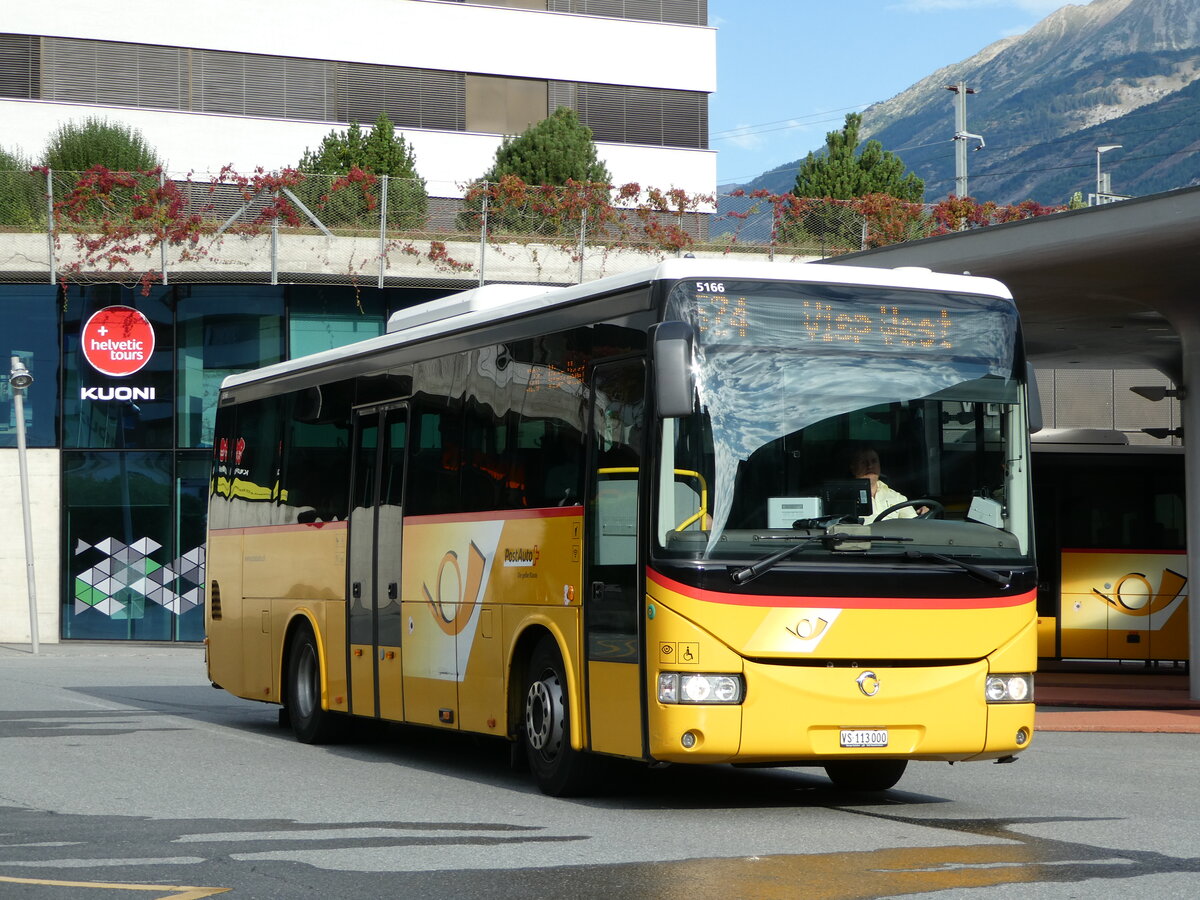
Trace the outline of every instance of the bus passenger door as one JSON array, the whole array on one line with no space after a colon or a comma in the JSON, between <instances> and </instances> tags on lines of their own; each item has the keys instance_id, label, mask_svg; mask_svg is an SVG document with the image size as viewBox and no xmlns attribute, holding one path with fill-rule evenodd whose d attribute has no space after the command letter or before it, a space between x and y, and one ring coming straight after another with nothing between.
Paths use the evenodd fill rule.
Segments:
<instances>
[{"instance_id":1,"label":"bus passenger door","mask_svg":"<svg viewBox=\"0 0 1200 900\"><path fill-rule=\"evenodd\" d=\"M399 721L403 719L401 676L401 635L400 576L405 448L407 435L407 405L402 404L356 413L353 494L350 517L349 614L348 629L352 713Z\"/></svg>"},{"instance_id":2,"label":"bus passenger door","mask_svg":"<svg viewBox=\"0 0 1200 900\"><path fill-rule=\"evenodd\" d=\"M585 536L585 608L584 613L590 747L595 751L637 758L643 754L640 670L640 612L643 605L638 532L639 486L642 482L642 445L644 433L644 363L639 359L597 366L593 373Z\"/></svg>"}]
</instances>

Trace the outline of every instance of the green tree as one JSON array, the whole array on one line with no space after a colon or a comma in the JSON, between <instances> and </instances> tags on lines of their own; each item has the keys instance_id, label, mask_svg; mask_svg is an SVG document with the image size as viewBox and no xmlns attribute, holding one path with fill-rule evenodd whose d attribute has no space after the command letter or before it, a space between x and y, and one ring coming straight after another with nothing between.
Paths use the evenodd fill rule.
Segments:
<instances>
[{"instance_id":1,"label":"green tree","mask_svg":"<svg viewBox=\"0 0 1200 900\"><path fill-rule=\"evenodd\" d=\"M145 172L162 166L155 150L137 128L100 118L90 117L80 121L68 121L59 126L50 136L41 157L40 164L53 170L65 172L85 172L98 164L111 171L130 172Z\"/></svg>"},{"instance_id":2,"label":"green tree","mask_svg":"<svg viewBox=\"0 0 1200 900\"><path fill-rule=\"evenodd\" d=\"M10 151L0 148L0 226L18 229L28 229L41 226L45 220L45 177L31 172L31 162L18 151Z\"/></svg>"},{"instance_id":3,"label":"green tree","mask_svg":"<svg viewBox=\"0 0 1200 900\"><path fill-rule=\"evenodd\" d=\"M922 202L924 194L924 181L910 171L906 176L902 160L875 140L867 141L859 154L855 155L858 144L862 118L860 113L848 113L842 130L827 132L825 151L819 155L810 151L799 169L793 191L796 196L849 200L872 194L886 194L905 201Z\"/></svg>"},{"instance_id":4,"label":"green tree","mask_svg":"<svg viewBox=\"0 0 1200 900\"><path fill-rule=\"evenodd\" d=\"M782 219L777 227L781 244L803 245L819 242L822 247L830 245L844 249L857 249L863 242L862 216L853 211L848 204L824 201L850 201L869 196L884 195L908 202L921 202L924 194L924 181L913 173L904 174L904 164L898 156L884 149L878 141L867 141L857 154L862 117L860 113L848 113L842 130L827 132L825 149L819 153L810 152L799 167L792 193L795 197L809 200L799 206L803 217Z\"/></svg>"},{"instance_id":5,"label":"green tree","mask_svg":"<svg viewBox=\"0 0 1200 900\"><path fill-rule=\"evenodd\" d=\"M574 110L560 106L548 117L530 126L521 135L504 137L495 154L493 164L468 190L458 222L460 228L470 230L479 227L484 196L490 196L489 228L519 233L556 231L565 226L574 229L577 225L563 221L563 203L556 203L554 199L565 200L562 192L548 191L546 187L564 187L570 184L607 187L612 178L607 167L599 158L591 129L580 122ZM576 210L577 203L569 202L568 219L578 218L579 210L596 206L595 191L590 191L592 198ZM529 192L522 190L525 186L542 189Z\"/></svg>"},{"instance_id":6,"label":"green tree","mask_svg":"<svg viewBox=\"0 0 1200 900\"><path fill-rule=\"evenodd\" d=\"M567 107L559 107L552 115L532 125L519 136L506 136L496 152L493 165L479 180L487 182L499 182L504 175L514 175L529 185L566 185L568 181L584 183L608 183L612 179L606 166L599 158L591 129L579 121L577 114Z\"/></svg>"},{"instance_id":7,"label":"green tree","mask_svg":"<svg viewBox=\"0 0 1200 900\"><path fill-rule=\"evenodd\" d=\"M345 131L334 130L325 136L316 150L306 149L296 168L307 175L327 176L304 181L301 193L306 204L330 225L352 222L368 225L378 221L377 205L380 198L378 176L388 175L388 224L400 228L415 228L423 224L427 218L428 200L425 181L417 173L415 153L403 136L398 134L386 114L381 113L370 131L365 133L358 123L353 123ZM356 169L375 177L345 179Z\"/></svg>"}]
</instances>

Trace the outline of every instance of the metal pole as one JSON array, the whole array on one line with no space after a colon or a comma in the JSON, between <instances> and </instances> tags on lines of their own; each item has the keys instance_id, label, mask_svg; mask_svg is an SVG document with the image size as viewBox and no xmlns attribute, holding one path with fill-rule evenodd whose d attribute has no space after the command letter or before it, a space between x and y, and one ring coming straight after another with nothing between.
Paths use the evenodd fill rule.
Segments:
<instances>
[{"instance_id":1,"label":"metal pole","mask_svg":"<svg viewBox=\"0 0 1200 900\"><path fill-rule=\"evenodd\" d=\"M1106 189L1105 179L1101 171L1101 155L1106 152L1117 149L1121 149L1122 145L1116 145L1111 144L1098 146L1096 150L1096 188L1095 205L1100 205L1102 195L1109 193Z\"/></svg>"},{"instance_id":2,"label":"metal pole","mask_svg":"<svg viewBox=\"0 0 1200 900\"><path fill-rule=\"evenodd\" d=\"M1200 505L1195 498L1200 497L1200 443L1194 444L1190 439L1192 435L1200 434L1200 322L1190 315L1185 323L1175 323L1182 341L1182 387L1184 392L1180 399L1180 408L1184 432L1183 439L1185 450L1185 479L1184 484L1186 541L1189 582L1200 572ZM1187 602L1188 606L1189 686L1191 699L1200 700L1200 595L1189 587Z\"/></svg>"},{"instance_id":3,"label":"metal pole","mask_svg":"<svg viewBox=\"0 0 1200 900\"><path fill-rule=\"evenodd\" d=\"M482 200L481 234L480 238L479 261L479 275L478 284L483 286L485 278L485 264L486 246L488 226L488 195L485 188Z\"/></svg>"},{"instance_id":4,"label":"metal pole","mask_svg":"<svg viewBox=\"0 0 1200 900\"><path fill-rule=\"evenodd\" d=\"M46 176L47 198L47 212L48 216L47 229L49 261L49 283L54 285L57 281L54 228L53 170L47 169Z\"/></svg>"},{"instance_id":5,"label":"metal pole","mask_svg":"<svg viewBox=\"0 0 1200 900\"><path fill-rule=\"evenodd\" d=\"M167 268L166 245L166 240L160 240L160 262L162 281L163 286L169 284ZM160 189L165 186L165 174L160 171L159 175Z\"/></svg>"},{"instance_id":6,"label":"metal pole","mask_svg":"<svg viewBox=\"0 0 1200 900\"><path fill-rule=\"evenodd\" d=\"M587 218L587 209L583 208L581 215L579 246L579 258L578 281L581 284L584 280L584 271L585 249Z\"/></svg>"},{"instance_id":7,"label":"metal pole","mask_svg":"<svg viewBox=\"0 0 1200 900\"><path fill-rule=\"evenodd\" d=\"M273 286L278 284L278 205L279 193L277 190L273 195L276 202L274 214L272 218L271 229L271 246L270 250L271 262L271 278L270 282Z\"/></svg>"},{"instance_id":8,"label":"metal pole","mask_svg":"<svg viewBox=\"0 0 1200 900\"><path fill-rule=\"evenodd\" d=\"M19 357L13 356L11 361L13 401L16 418L19 470L22 505L27 575L27 584L32 654L39 654L39 642L33 545L30 507L26 436L24 409L24 396L26 388L13 383L19 373L28 374Z\"/></svg>"},{"instance_id":9,"label":"metal pole","mask_svg":"<svg viewBox=\"0 0 1200 900\"><path fill-rule=\"evenodd\" d=\"M958 137L967 131L966 114L966 83L960 82L956 87L955 95L956 119L955 161L956 173L956 195L961 198L969 196L967 168L967 140L963 137Z\"/></svg>"},{"instance_id":10,"label":"metal pole","mask_svg":"<svg viewBox=\"0 0 1200 900\"><path fill-rule=\"evenodd\" d=\"M382 193L380 207L380 221L379 264L378 287L384 288L386 263L387 219L388 185L390 177L385 173L381 178L381 189Z\"/></svg>"},{"instance_id":11,"label":"metal pole","mask_svg":"<svg viewBox=\"0 0 1200 900\"><path fill-rule=\"evenodd\" d=\"M955 158L956 180L955 195L960 198L969 196L967 173L967 143L970 138L980 139L980 150L983 146L982 136L966 132L966 95L975 93L974 89L968 88L965 82L959 82L954 85L949 85L945 88L955 93Z\"/></svg>"}]
</instances>

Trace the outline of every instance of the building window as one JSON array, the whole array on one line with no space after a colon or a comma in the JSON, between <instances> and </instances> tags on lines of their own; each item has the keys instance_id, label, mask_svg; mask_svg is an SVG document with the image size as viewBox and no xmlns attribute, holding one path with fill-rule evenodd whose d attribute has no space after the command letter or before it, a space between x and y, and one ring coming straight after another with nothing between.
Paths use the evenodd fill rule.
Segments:
<instances>
[{"instance_id":1,"label":"building window","mask_svg":"<svg viewBox=\"0 0 1200 900\"><path fill-rule=\"evenodd\" d=\"M62 615L62 637L80 639L172 640L178 605L179 584L172 555L173 494L172 455L169 451L105 452L63 452L64 583L68 588Z\"/></svg>"},{"instance_id":2,"label":"building window","mask_svg":"<svg viewBox=\"0 0 1200 900\"><path fill-rule=\"evenodd\" d=\"M544 8L558 12L567 12L598 16L697 25L707 25L707 0L547 0Z\"/></svg>"},{"instance_id":3,"label":"building window","mask_svg":"<svg viewBox=\"0 0 1200 900\"><path fill-rule=\"evenodd\" d=\"M547 118L548 89L545 81L481 75L466 75L466 127L468 131L513 135L521 134L531 125Z\"/></svg>"},{"instance_id":4,"label":"building window","mask_svg":"<svg viewBox=\"0 0 1200 900\"><path fill-rule=\"evenodd\" d=\"M40 40L37 36L6 34L0 34L0 97L12 97L24 99L39 99Z\"/></svg>"},{"instance_id":5,"label":"building window","mask_svg":"<svg viewBox=\"0 0 1200 900\"><path fill-rule=\"evenodd\" d=\"M4 352L0 363L5 373L10 371L12 357L18 357L34 377L33 385L27 389L23 404L26 430L26 441L28 447L54 447L57 443L57 404L59 355L57 336L59 306L57 286L50 285L0 285L0 301L4 310ZM0 380L0 447L15 447L17 443L16 412L8 379L7 375Z\"/></svg>"},{"instance_id":6,"label":"building window","mask_svg":"<svg viewBox=\"0 0 1200 900\"><path fill-rule=\"evenodd\" d=\"M289 359L339 347L383 334L385 325L388 294L376 288L359 288L357 302L348 296L345 287L330 288L318 286L293 286L288 289L287 300L289 319Z\"/></svg>"},{"instance_id":7,"label":"building window","mask_svg":"<svg viewBox=\"0 0 1200 900\"><path fill-rule=\"evenodd\" d=\"M574 86L574 106L582 122L592 129L596 141L707 149L708 144L707 94L699 92L627 87L616 85L581 83ZM556 86L557 96L567 98L573 93Z\"/></svg>"},{"instance_id":8,"label":"building window","mask_svg":"<svg viewBox=\"0 0 1200 900\"><path fill-rule=\"evenodd\" d=\"M226 376L283 360L283 302L282 289L275 286L184 286L177 289L177 441L180 448L213 446L213 429L217 397L221 382Z\"/></svg>"},{"instance_id":9,"label":"building window","mask_svg":"<svg viewBox=\"0 0 1200 900\"><path fill-rule=\"evenodd\" d=\"M0 96L39 97L60 102L156 108L298 120L372 123L384 112L396 127L518 135L561 105L575 109L598 141L707 149L707 96L704 92L512 78L492 75L125 43L0 34ZM614 0L622 12L575 11L632 18L656 18L634 14L633 0ZM650 5L665 10L670 0L654 0ZM39 39L44 49L36 53Z\"/></svg>"},{"instance_id":10,"label":"building window","mask_svg":"<svg viewBox=\"0 0 1200 900\"><path fill-rule=\"evenodd\" d=\"M154 286L146 297L137 289L107 284L68 287L63 322L63 447L85 449L170 449L174 443L173 413L174 367L173 288ZM94 325L107 310L132 310L123 326ZM85 328L94 328L95 333L84 337Z\"/></svg>"}]
</instances>

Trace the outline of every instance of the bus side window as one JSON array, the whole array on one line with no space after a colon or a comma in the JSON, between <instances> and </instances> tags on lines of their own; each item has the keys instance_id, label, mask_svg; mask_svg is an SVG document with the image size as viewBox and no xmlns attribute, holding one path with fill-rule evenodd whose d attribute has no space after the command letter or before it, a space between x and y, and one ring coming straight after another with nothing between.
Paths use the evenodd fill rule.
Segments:
<instances>
[{"instance_id":1,"label":"bus side window","mask_svg":"<svg viewBox=\"0 0 1200 900\"><path fill-rule=\"evenodd\" d=\"M349 393L336 391L336 387L297 393L288 398L288 432L284 445L285 457L281 479L284 511L291 522L320 522L344 520L348 513L349 495L350 446L351 442Z\"/></svg>"},{"instance_id":2,"label":"bus side window","mask_svg":"<svg viewBox=\"0 0 1200 900\"><path fill-rule=\"evenodd\" d=\"M462 435L462 417L453 408L432 409L426 407L415 414L415 434L413 438L412 472L406 497L409 515L421 515L453 513L461 512L459 493L463 458Z\"/></svg>"},{"instance_id":3,"label":"bus side window","mask_svg":"<svg viewBox=\"0 0 1200 900\"><path fill-rule=\"evenodd\" d=\"M230 527L282 524L279 511L280 491L280 453L282 444L281 399L274 397L247 403L238 407L228 453L232 473L230 491Z\"/></svg>"},{"instance_id":4,"label":"bus side window","mask_svg":"<svg viewBox=\"0 0 1200 900\"><path fill-rule=\"evenodd\" d=\"M572 430L546 422L546 431L537 441L538 455L542 464L537 493L539 506L570 506L582 504L581 485L583 470L583 455L584 447L581 434Z\"/></svg>"}]
</instances>

